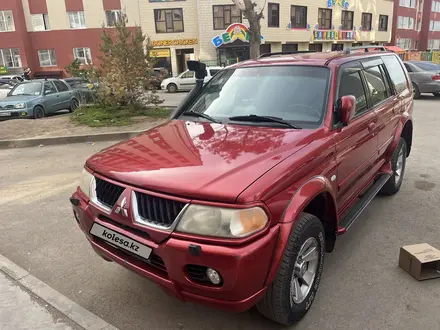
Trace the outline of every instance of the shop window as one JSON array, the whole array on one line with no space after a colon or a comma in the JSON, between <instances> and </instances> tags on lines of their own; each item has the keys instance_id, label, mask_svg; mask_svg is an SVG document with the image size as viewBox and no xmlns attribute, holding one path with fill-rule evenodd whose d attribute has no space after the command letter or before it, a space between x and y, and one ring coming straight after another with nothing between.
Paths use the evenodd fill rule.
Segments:
<instances>
[{"instance_id":1,"label":"shop window","mask_svg":"<svg viewBox=\"0 0 440 330\"><path fill-rule=\"evenodd\" d=\"M15 27L14 22L12 11L8 10L6 11L0 11L0 32L13 31L15 31Z\"/></svg>"},{"instance_id":2,"label":"shop window","mask_svg":"<svg viewBox=\"0 0 440 330\"><path fill-rule=\"evenodd\" d=\"M386 15L379 15L379 31L387 31L388 29L388 16Z\"/></svg>"},{"instance_id":3,"label":"shop window","mask_svg":"<svg viewBox=\"0 0 440 330\"><path fill-rule=\"evenodd\" d=\"M242 23L242 15L240 10L234 5L213 5L213 18L214 30L223 30L233 23Z\"/></svg>"},{"instance_id":4,"label":"shop window","mask_svg":"<svg viewBox=\"0 0 440 330\"><path fill-rule=\"evenodd\" d=\"M319 8L318 11L318 21L319 29L331 29L332 23L332 10L330 9Z\"/></svg>"},{"instance_id":5,"label":"shop window","mask_svg":"<svg viewBox=\"0 0 440 330\"><path fill-rule=\"evenodd\" d=\"M279 11L279 7L280 5L276 3L268 3L268 27L279 27L279 16L280 12Z\"/></svg>"},{"instance_id":6,"label":"shop window","mask_svg":"<svg viewBox=\"0 0 440 330\"><path fill-rule=\"evenodd\" d=\"M294 44L283 44L282 47L282 52L293 52L298 51L298 44L296 43L292 43Z\"/></svg>"},{"instance_id":7,"label":"shop window","mask_svg":"<svg viewBox=\"0 0 440 330\"><path fill-rule=\"evenodd\" d=\"M352 11L344 11L346 10L342 11L341 20L342 30L353 30L353 22L354 12Z\"/></svg>"},{"instance_id":8,"label":"shop window","mask_svg":"<svg viewBox=\"0 0 440 330\"><path fill-rule=\"evenodd\" d=\"M307 7L303 6L299 6L293 5L291 7L291 28L306 28L307 26Z\"/></svg>"},{"instance_id":9,"label":"shop window","mask_svg":"<svg viewBox=\"0 0 440 330\"><path fill-rule=\"evenodd\" d=\"M56 58L56 54L54 49L49 49L45 50L38 50L38 52L39 62L41 67L56 66L57 64Z\"/></svg>"},{"instance_id":10,"label":"shop window","mask_svg":"<svg viewBox=\"0 0 440 330\"><path fill-rule=\"evenodd\" d=\"M343 49L343 44L332 44L332 51L342 51Z\"/></svg>"},{"instance_id":11,"label":"shop window","mask_svg":"<svg viewBox=\"0 0 440 330\"><path fill-rule=\"evenodd\" d=\"M37 15L32 15L32 19L33 31L45 31L50 30L50 27L48 14L35 14Z\"/></svg>"},{"instance_id":12,"label":"shop window","mask_svg":"<svg viewBox=\"0 0 440 330\"><path fill-rule=\"evenodd\" d=\"M362 18L361 23L363 32L364 31L371 31L372 25L372 14L370 13L362 13Z\"/></svg>"},{"instance_id":13,"label":"shop window","mask_svg":"<svg viewBox=\"0 0 440 330\"><path fill-rule=\"evenodd\" d=\"M322 52L322 43L316 43L312 44L309 44L309 51L320 52Z\"/></svg>"},{"instance_id":14,"label":"shop window","mask_svg":"<svg viewBox=\"0 0 440 330\"><path fill-rule=\"evenodd\" d=\"M177 8L175 9L155 9L154 11L156 30L157 33L169 33L184 32L183 13L182 8Z\"/></svg>"},{"instance_id":15,"label":"shop window","mask_svg":"<svg viewBox=\"0 0 440 330\"><path fill-rule=\"evenodd\" d=\"M260 53L262 54L266 54L271 53L271 44L261 44L260 47Z\"/></svg>"}]
</instances>

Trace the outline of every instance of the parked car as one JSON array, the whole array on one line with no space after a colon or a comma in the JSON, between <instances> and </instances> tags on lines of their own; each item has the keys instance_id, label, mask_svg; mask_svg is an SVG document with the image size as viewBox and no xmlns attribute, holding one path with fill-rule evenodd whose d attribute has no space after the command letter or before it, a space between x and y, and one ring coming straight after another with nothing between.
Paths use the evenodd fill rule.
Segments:
<instances>
[{"instance_id":1,"label":"parked car","mask_svg":"<svg viewBox=\"0 0 440 330\"><path fill-rule=\"evenodd\" d=\"M13 87L16 84L11 80L6 80L0 79L0 99L4 99Z\"/></svg>"},{"instance_id":2,"label":"parked car","mask_svg":"<svg viewBox=\"0 0 440 330\"><path fill-rule=\"evenodd\" d=\"M38 119L43 117L50 113L65 109L72 111L78 107L79 101L76 92L71 89L69 85L62 81L57 79L49 79L45 80L36 79L38 80L25 81L15 85L6 98L0 101L0 119L17 118L33 118Z\"/></svg>"},{"instance_id":3,"label":"parked car","mask_svg":"<svg viewBox=\"0 0 440 330\"><path fill-rule=\"evenodd\" d=\"M440 65L431 62L423 61L405 61L404 64L408 72L412 82L414 95L414 98L419 98L422 93L432 93L435 97L440 97Z\"/></svg>"},{"instance_id":4,"label":"parked car","mask_svg":"<svg viewBox=\"0 0 440 330\"><path fill-rule=\"evenodd\" d=\"M70 77L68 78L64 78L63 81L69 85L73 90L77 91L77 93L80 103L93 103L95 100L95 90L96 92L97 84L92 83L88 80L84 78L78 77Z\"/></svg>"},{"instance_id":5,"label":"parked car","mask_svg":"<svg viewBox=\"0 0 440 330\"><path fill-rule=\"evenodd\" d=\"M164 79L161 84L161 90L167 90L171 93L174 93L178 91L190 91L195 87L196 83L195 72L188 70L183 72L176 77ZM206 76L204 82L207 83L215 74L223 69L222 67L206 67Z\"/></svg>"},{"instance_id":6,"label":"parked car","mask_svg":"<svg viewBox=\"0 0 440 330\"><path fill-rule=\"evenodd\" d=\"M404 65L396 54L385 51L369 51L365 46L363 53L271 54L227 67L204 86L204 64L197 62L187 63L198 77L196 86L168 121L135 137L105 149L89 158L85 165L79 186L71 198L75 219L95 251L107 261L113 261L155 282L179 299L237 312L246 310L256 305L262 314L279 323L289 325L301 319L312 305L321 280L325 254L333 251L338 236L344 234L378 193L385 195L395 195L402 185L407 158L411 153L413 130L412 118L413 106L412 85Z\"/></svg>"},{"instance_id":7,"label":"parked car","mask_svg":"<svg viewBox=\"0 0 440 330\"><path fill-rule=\"evenodd\" d=\"M24 77L20 75L2 75L1 74L0 79L5 80L11 80L16 83L21 82L25 79L22 78Z\"/></svg>"}]
</instances>

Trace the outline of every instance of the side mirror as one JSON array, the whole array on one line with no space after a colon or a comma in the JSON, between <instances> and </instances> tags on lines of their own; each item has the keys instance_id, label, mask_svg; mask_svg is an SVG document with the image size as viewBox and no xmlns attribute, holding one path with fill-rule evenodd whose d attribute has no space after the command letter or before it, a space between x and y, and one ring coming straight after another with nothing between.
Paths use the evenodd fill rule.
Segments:
<instances>
[{"instance_id":1,"label":"side mirror","mask_svg":"<svg viewBox=\"0 0 440 330\"><path fill-rule=\"evenodd\" d=\"M197 80L203 80L206 76L206 64L203 63L198 61L187 61L187 65L189 70L195 72L195 76Z\"/></svg>"},{"instance_id":2,"label":"side mirror","mask_svg":"<svg viewBox=\"0 0 440 330\"><path fill-rule=\"evenodd\" d=\"M352 95L348 95L342 97L339 102L340 121L342 122L344 126L347 126L354 115L356 110L356 98Z\"/></svg>"},{"instance_id":3,"label":"side mirror","mask_svg":"<svg viewBox=\"0 0 440 330\"><path fill-rule=\"evenodd\" d=\"M45 90L44 93L44 95L48 95L52 93L53 92L49 90Z\"/></svg>"}]
</instances>

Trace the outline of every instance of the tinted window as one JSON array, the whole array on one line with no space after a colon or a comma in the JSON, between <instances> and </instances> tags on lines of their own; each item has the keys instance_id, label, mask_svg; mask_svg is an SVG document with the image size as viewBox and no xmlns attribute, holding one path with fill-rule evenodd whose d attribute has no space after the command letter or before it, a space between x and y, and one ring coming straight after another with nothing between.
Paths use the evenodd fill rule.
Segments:
<instances>
[{"instance_id":1,"label":"tinted window","mask_svg":"<svg viewBox=\"0 0 440 330\"><path fill-rule=\"evenodd\" d=\"M415 63L412 63L419 68L424 71L440 71L440 66L434 63L426 62L419 62Z\"/></svg>"},{"instance_id":2,"label":"tinted window","mask_svg":"<svg viewBox=\"0 0 440 330\"><path fill-rule=\"evenodd\" d=\"M339 100L342 96L353 95L356 99L356 114L364 112L367 108L365 92L360 73L359 69L345 69L340 81L339 93L338 98Z\"/></svg>"},{"instance_id":3,"label":"tinted window","mask_svg":"<svg viewBox=\"0 0 440 330\"><path fill-rule=\"evenodd\" d=\"M400 93L407 89L407 82L405 74L402 67L399 62L397 58L393 55L391 56L383 56L382 58L384 62L392 82L398 94L399 93Z\"/></svg>"},{"instance_id":4,"label":"tinted window","mask_svg":"<svg viewBox=\"0 0 440 330\"><path fill-rule=\"evenodd\" d=\"M388 94L387 89L385 85L385 80L379 67L380 66L374 66L376 67L371 67L365 70L364 72L367 83L370 98L371 102L371 106L374 106L388 98Z\"/></svg>"},{"instance_id":5,"label":"tinted window","mask_svg":"<svg viewBox=\"0 0 440 330\"><path fill-rule=\"evenodd\" d=\"M68 91L68 88L63 82L59 81L53 81L53 82L58 90L59 92L63 92Z\"/></svg>"},{"instance_id":6,"label":"tinted window","mask_svg":"<svg viewBox=\"0 0 440 330\"><path fill-rule=\"evenodd\" d=\"M56 93L57 91L55 89L54 85L50 82L45 82L44 85L44 93L47 94Z\"/></svg>"},{"instance_id":7,"label":"tinted window","mask_svg":"<svg viewBox=\"0 0 440 330\"><path fill-rule=\"evenodd\" d=\"M404 64L404 65L408 72L412 72L412 70L409 64L405 63Z\"/></svg>"},{"instance_id":8,"label":"tinted window","mask_svg":"<svg viewBox=\"0 0 440 330\"><path fill-rule=\"evenodd\" d=\"M234 116L245 116L249 115L272 116L295 122L301 126L318 127L325 114L328 89L329 72L328 68L318 67L294 66L279 66L277 67L259 67L222 70L214 76L187 110L205 113L213 117L224 119Z\"/></svg>"}]
</instances>

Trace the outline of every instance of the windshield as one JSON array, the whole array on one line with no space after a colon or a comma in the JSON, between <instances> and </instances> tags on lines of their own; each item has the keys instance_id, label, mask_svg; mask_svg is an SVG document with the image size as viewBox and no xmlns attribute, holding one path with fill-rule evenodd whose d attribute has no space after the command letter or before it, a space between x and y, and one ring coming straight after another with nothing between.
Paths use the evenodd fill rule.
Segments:
<instances>
[{"instance_id":1,"label":"windshield","mask_svg":"<svg viewBox=\"0 0 440 330\"><path fill-rule=\"evenodd\" d=\"M234 69L225 69L218 73L205 87L186 110L205 114L222 121L231 117L252 115L277 117L304 127L318 127L323 119L326 107L330 70L324 67L294 66L272 66L270 67L254 67ZM274 123L266 123L258 122L257 125L277 125Z\"/></svg>"},{"instance_id":2,"label":"windshield","mask_svg":"<svg viewBox=\"0 0 440 330\"><path fill-rule=\"evenodd\" d=\"M33 82L29 83L25 83L16 85L14 89L11 91L10 95L13 96L24 95L33 96L37 96L41 94L41 82Z\"/></svg>"}]
</instances>

